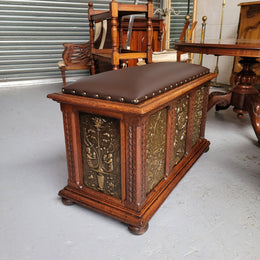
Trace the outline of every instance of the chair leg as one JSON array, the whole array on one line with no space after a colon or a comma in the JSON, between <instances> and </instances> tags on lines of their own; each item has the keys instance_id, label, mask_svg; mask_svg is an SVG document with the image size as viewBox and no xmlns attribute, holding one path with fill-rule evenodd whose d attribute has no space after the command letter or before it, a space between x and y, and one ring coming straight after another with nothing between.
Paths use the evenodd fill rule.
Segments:
<instances>
[{"instance_id":1,"label":"chair leg","mask_svg":"<svg viewBox=\"0 0 260 260\"><path fill-rule=\"evenodd\" d=\"M177 62L180 62L181 60L181 54L178 50L177 52Z\"/></svg>"},{"instance_id":2,"label":"chair leg","mask_svg":"<svg viewBox=\"0 0 260 260\"><path fill-rule=\"evenodd\" d=\"M60 67L62 78L64 88L66 85L66 80L65 71L65 67Z\"/></svg>"},{"instance_id":3,"label":"chair leg","mask_svg":"<svg viewBox=\"0 0 260 260\"><path fill-rule=\"evenodd\" d=\"M90 60L91 58L91 62L90 71L91 75L95 75L96 73L95 62L92 54L91 56Z\"/></svg>"}]
</instances>

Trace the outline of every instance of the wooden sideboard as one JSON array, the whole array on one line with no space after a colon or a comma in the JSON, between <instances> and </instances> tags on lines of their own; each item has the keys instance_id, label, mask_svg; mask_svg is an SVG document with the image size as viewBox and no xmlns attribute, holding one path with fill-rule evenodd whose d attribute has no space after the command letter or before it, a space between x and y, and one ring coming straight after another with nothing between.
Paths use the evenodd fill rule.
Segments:
<instances>
[{"instance_id":1,"label":"wooden sideboard","mask_svg":"<svg viewBox=\"0 0 260 260\"><path fill-rule=\"evenodd\" d=\"M250 2L240 3L239 6L241 7L240 12L240 16L238 30L238 34L237 38L240 39L260 39L260 1L253 1L255 2ZM238 63L241 58L237 57L236 57L234 61L233 71L232 72L231 81L233 82L234 75L242 69L242 66ZM258 78L256 84L260 84L260 63L254 66L254 72L257 74ZM257 58L258 62L260 62L260 58Z\"/></svg>"}]
</instances>

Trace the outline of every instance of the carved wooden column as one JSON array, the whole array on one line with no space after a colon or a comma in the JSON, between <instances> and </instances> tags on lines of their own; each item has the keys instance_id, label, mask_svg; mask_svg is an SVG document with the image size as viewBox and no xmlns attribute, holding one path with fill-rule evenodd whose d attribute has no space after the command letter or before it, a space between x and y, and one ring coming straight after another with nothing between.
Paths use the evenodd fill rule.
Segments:
<instances>
[{"instance_id":1,"label":"carved wooden column","mask_svg":"<svg viewBox=\"0 0 260 260\"><path fill-rule=\"evenodd\" d=\"M117 29L118 24L117 19L118 21L118 3L114 0L112 0L111 4L110 2L111 18L111 28L112 46L112 62L113 70L117 70L119 67L119 60L118 43L117 44L118 37L118 27Z\"/></svg>"},{"instance_id":2,"label":"carved wooden column","mask_svg":"<svg viewBox=\"0 0 260 260\"><path fill-rule=\"evenodd\" d=\"M145 151L146 147L145 142L145 131L146 131L144 119L141 119L135 116L136 117L128 117L125 119L126 143L126 156L127 160L126 165L126 204L128 208L133 209L139 211L145 200L146 195L145 193L146 187L145 178L146 178L145 174L146 170L145 161Z\"/></svg>"},{"instance_id":3,"label":"carved wooden column","mask_svg":"<svg viewBox=\"0 0 260 260\"><path fill-rule=\"evenodd\" d=\"M235 75L235 86L232 90L233 94L232 96L231 103L234 107L233 109L238 115L238 117L242 117L244 113L248 112L244 109L244 104L246 95L258 95L259 93L254 87L254 85L257 79L256 73L252 70L253 65L257 64L256 58L249 58L251 57L246 58L244 57L239 62L242 66L243 67L241 71Z\"/></svg>"},{"instance_id":4,"label":"carved wooden column","mask_svg":"<svg viewBox=\"0 0 260 260\"><path fill-rule=\"evenodd\" d=\"M168 106L168 110L167 127L166 148L167 154L165 159L166 167L165 172L166 178L170 173L174 165L174 151L173 146L174 148L175 131L175 127L176 109L177 101L176 99L173 103Z\"/></svg>"},{"instance_id":5,"label":"carved wooden column","mask_svg":"<svg viewBox=\"0 0 260 260\"><path fill-rule=\"evenodd\" d=\"M153 11L153 7L152 0L148 0L147 7L148 12L147 12L146 16L147 20L147 63L152 63L152 47L151 49L152 43L152 25Z\"/></svg>"},{"instance_id":6,"label":"carved wooden column","mask_svg":"<svg viewBox=\"0 0 260 260\"><path fill-rule=\"evenodd\" d=\"M92 15L94 11L93 8L93 3L91 2L89 2L89 8L88 12L89 22L89 26L90 42L90 49L91 49L90 53L91 67L91 74L94 75L95 73L95 66L93 54L94 46L94 35L93 22L91 18L91 13Z\"/></svg>"},{"instance_id":7,"label":"carved wooden column","mask_svg":"<svg viewBox=\"0 0 260 260\"><path fill-rule=\"evenodd\" d=\"M81 158L80 139L78 131L79 127L78 115L77 111L74 110L72 106L65 104L61 104L61 110L63 114L64 130L65 141L68 172L68 185L72 186L77 188L83 186L82 177L82 162L77 158ZM70 200L63 197L63 203L67 205L72 204Z\"/></svg>"}]
</instances>

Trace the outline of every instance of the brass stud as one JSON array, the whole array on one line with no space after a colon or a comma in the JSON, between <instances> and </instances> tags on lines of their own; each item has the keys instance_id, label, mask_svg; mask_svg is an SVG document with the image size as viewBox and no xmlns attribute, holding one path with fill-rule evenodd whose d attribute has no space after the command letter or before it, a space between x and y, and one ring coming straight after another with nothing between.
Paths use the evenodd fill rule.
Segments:
<instances>
[{"instance_id":1,"label":"brass stud","mask_svg":"<svg viewBox=\"0 0 260 260\"><path fill-rule=\"evenodd\" d=\"M148 99L148 96L143 97L146 99Z\"/></svg>"},{"instance_id":2,"label":"brass stud","mask_svg":"<svg viewBox=\"0 0 260 260\"><path fill-rule=\"evenodd\" d=\"M157 94L153 93L151 94L154 96Z\"/></svg>"},{"instance_id":3,"label":"brass stud","mask_svg":"<svg viewBox=\"0 0 260 260\"><path fill-rule=\"evenodd\" d=\"M167 87L165 87L164 90L167 91Z\"/></svg>"},{"instance_id":4,"label":"brass stud","mask_svg":"<svg viewBox=\"0 0 260 260\"><path fill-rule=\"evenodd\" d=\"M163 91L159 90L158 92L161 93Z\"/></svg>"},{"instance_id":5,"label":"brass stud","mask_svg":"<svg viewBox=\"0 0 260 260\"><path fill-rule=\"evenodd\" d=\"M135 103L139 103L139 100L138 99L134 99L133 102Z\"/></svg>"},{"instance_id":6,"label":"brass stud","mask_svg":"<svg viewBox=\"0 0 260 260\"><path fill-rule=\"evenodd\" d=\"M107 99L110 100L111 100L111 96L107 96Z\"/></svg>"},{"instance_id":7,"label":"brass stud","mask_svg":"<svg viewBox=\"0 0 260 260\"><path fill-rule=\"evenodd\" d=\"M83 92L83 95L86 96L87 94L87 92Z\"/></svg>"},{"instance_id":8,"label":"brass stud","mask_svg":"<svg viewBox=\"0 0 260 260\"><path fill-rule=\"evenodd\" d=\"M62 92L65 92L65 90L66 89L62 88Z\"/></svg>"},{"instance_id":9,"label":"brass stud","mask_svg":"<svg viewBox=\"0 0 260 260\"><path fill-rule=\"evenodd\" d=\"M171 83L170 88L173 88L173 85Z\"/></svg>"},{"instance_id":10,"label":"brass stud","mask_svg":"<svg viewBox=\"0 0 260 260\"><path fill-rule=\"evenodd\" d=\"M94 95L96 96L94 97L99 98L99 95L97 94Z\"/></svg>"},{"instance_id":11,"label":"brass stud","mask_svg":"<svg viewBox=\"0 0 260 260\"><path fill-rule=\"evenodd\" d=\"M74 94L77 92L74 90L71 92Z\"/></svg>"},{"instance_id":12,"label":"brass stud","mask_svg":"<svg viewBox=\"0 0 260 260\"><path fill-rule=\"evenodd\" d=\"M124 98L122 96L120 99L121 102L124 102Z\"/></svg>"}]
</instances>

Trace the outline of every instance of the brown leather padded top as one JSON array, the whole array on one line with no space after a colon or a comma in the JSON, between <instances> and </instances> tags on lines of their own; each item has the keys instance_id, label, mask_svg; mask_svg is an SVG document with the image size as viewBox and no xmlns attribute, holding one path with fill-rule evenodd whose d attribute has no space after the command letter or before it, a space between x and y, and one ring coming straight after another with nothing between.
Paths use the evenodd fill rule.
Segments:
<instances>
[{"instance_id":1,"label":"brown leather padded top","mask_svg":"<svg viewBox=\"0 0 260 260\"><path fill-rule=\"evenodd\" d=\"M89 97L109 100L129 103L138 104L143 101L170 90L204 75L209 73L209 69L198 65L178 62L167 62L163 63L155 63L142 66L131 67L113 71L109 71L91 76L82 77L82 78L68 85L63 89L63 93L71 94Z\"/></svg>"}]
</instances>

